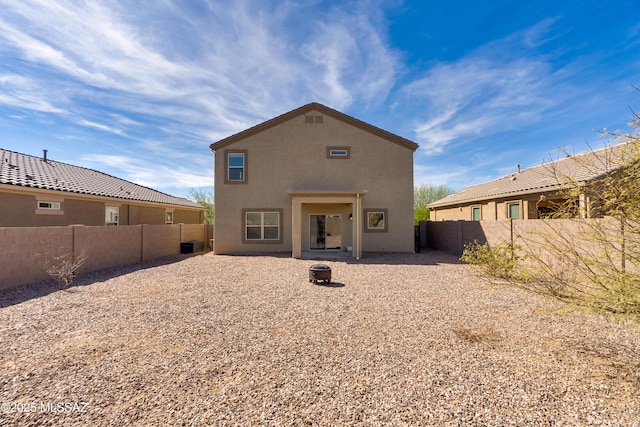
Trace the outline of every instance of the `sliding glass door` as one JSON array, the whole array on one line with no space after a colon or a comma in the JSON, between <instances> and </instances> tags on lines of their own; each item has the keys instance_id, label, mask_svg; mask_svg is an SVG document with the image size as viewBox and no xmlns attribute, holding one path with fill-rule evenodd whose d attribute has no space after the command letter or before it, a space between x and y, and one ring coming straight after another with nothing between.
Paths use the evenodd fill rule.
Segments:
<instances>
[{"instance_id":1,"label":"sliding glass door","mask_svg":"<svg viewBox=\"0 0 640 427\"><path fill-rule=\"evenodd\" d=\"M342 247L342 220L340 215L315 214L310 216L310 250L340 250Z\"/></svg>"}]
</instances>

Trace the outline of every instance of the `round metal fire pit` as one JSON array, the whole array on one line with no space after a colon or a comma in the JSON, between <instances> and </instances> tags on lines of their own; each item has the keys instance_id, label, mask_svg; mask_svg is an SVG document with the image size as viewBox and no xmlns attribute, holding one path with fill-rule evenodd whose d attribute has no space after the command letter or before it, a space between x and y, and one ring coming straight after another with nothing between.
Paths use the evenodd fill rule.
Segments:
<instances>
[{"instance_id":1,"label":"round metal fire pit","mask_svg":"<svg viewBox=\"0 0 640 427\"><path fill-rule=\"evenodd\" d=\"M316 285L318 281L322 281L325 283L331 284L331 269L329 266L322 264L313 264L309 269L309 282L313 282Z\"/></svg>"}]
</instances>

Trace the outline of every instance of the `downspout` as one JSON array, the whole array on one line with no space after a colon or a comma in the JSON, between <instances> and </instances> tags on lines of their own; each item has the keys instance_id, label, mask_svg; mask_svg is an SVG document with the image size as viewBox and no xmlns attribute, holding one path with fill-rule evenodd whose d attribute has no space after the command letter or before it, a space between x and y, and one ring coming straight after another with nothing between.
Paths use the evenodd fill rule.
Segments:
<instances>
[{"instance_id":1,"label":"downspout","mask_svg":"<svg viewBox=\"0 0 640 427\"><path fill-rule=\"evenodd\" d=\"M361 206L360 195L358 192L356 195L356 229L357 227L356 236L357 242L356 259L359 260L362 254L362 250L361 245L362 241L361 234Z\"/></svg>"}]
</instances>

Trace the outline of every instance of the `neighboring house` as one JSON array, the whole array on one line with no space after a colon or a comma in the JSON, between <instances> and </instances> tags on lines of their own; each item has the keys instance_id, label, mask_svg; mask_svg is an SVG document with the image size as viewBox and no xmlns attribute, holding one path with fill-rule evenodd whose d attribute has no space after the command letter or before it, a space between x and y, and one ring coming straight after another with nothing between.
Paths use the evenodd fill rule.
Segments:
<instances>
[{"instance_id":1,"label":"neighboring house","mask_svg":"<svg viewBox=\"0 0 640 427\"><path fill-rule=\"evenodd\" d=\"M181 223L202 224L204 216L204 208L196 203L183 198L178 198L98 171L49 160L45 149L43 158L0 149L0 227L62 226L67 225L109 226L147 224L176 224Z\"/></svg>"},{"instance_id":2,"label":"neighboring house","mask_svg":"<svg viewBox=\"0 0 640 427\"><path fill-rule=\"evenodd\" d=\"M360 257L363 251L378 252L412 252L414 248L413 205L413 156L418 144L320 104L311 103L212 144L211 149L215 154L216 253L291 252L293 257L300 258L306 251L351 251L354 257Z\"/></svg>"},{"instance_id":3,"label":"neighboring house","mask_svg":"<svg viewBox=\"0 0 640 427\"><path fill-rule=\"evenodd\" d=\"M627 145L621 144L578 155L570 156L551 162L521 170L519 164L516 172L498 179L469 187L429 204L431 221L454 220L537 219L551 214L560 203L564 202L561 190L566 187L567 182L574 182L584 189L575 202L577 216L585 218L597 215L597 208L590 197L589 187L595 185L599 179L617 170L620 166L623 156L623 148Z\"/></svg>"}]
</instances>

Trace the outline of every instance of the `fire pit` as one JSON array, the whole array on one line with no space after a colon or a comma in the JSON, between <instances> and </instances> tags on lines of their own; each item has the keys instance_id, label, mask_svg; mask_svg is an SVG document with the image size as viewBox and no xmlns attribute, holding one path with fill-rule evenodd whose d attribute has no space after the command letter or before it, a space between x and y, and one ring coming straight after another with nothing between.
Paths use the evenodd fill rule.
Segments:
<instances>
[{"instance_id":1,"label":"fire pit","mask_svg":"<svg viewBox=\"0 0 640 427\"><path fill-rule=\"evenodd\" d=\"M325 283L331 284L331 269L329 266L322 264L313 264L309 269L309 282L316 284L321 280Z\"/></svg>"}]
</instances>

